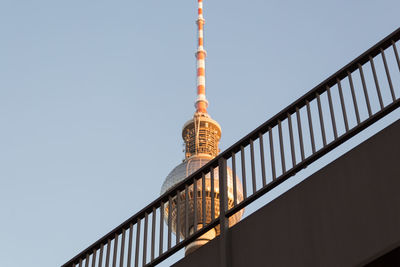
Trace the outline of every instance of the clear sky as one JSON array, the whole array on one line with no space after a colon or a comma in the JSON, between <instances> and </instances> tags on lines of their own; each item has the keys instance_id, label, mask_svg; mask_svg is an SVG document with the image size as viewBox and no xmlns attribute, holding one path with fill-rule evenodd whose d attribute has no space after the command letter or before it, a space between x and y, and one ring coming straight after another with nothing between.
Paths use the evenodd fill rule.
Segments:
<instances>
[{"instance_id":1,"label":"clear sky","mask_svg":"<svg viewBox=\"0 0 400 267\"><path fill-rule=\"evenodd\" d=\"M148 1L0 0L0 257L0 267L34 266L45 267L59 266L157 197L162 183L169 171L183 159L181 133L182 125L193 115L195 94L196 1ZM223 126L221 149L226 148L400 26L400 0L341 0L277 1L255 0L245 1L205 0L205 46L208 53L207 66L207 95L210 103L209 114Z\"/></svg>"}]
</instances>

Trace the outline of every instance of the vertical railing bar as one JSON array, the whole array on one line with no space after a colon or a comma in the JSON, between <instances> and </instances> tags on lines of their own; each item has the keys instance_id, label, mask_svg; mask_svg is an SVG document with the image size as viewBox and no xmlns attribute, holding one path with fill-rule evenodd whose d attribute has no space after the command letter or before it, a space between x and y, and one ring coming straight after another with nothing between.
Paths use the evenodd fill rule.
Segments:
<instances>
[{"instance_id":1,"label":"vertical railing bar","mask_svg":"<svg viewBox=\"0 0 400 267\"><path fill-rule=\"evenodd\" d=\"M357 121L357 124L360 124L360 117L358 107L357 101L355 93L354 86L351 73L348 71L347 73L349 81L349 83L351 91L353 102L355 112Z\"/></svg>"},{"instance_id":2,"label":"vertical railing bar","mask_svg":"<svg viewBox=\"0 0 400 267\"><path fill-rule=\"evenodd\" d=\"M139 257L140 241L140 227L141 221L139 217L137 220L136 232L137 230L136 236L135 253L135 267L138 267L139 265Z\"/></svg>"},{"instance_id":3,"label":"vertical railing bar","mask_svg":"<svg viewBox=\"0 0 400 267\"><path fill-rule=\"evenodd\" d=\"M156 224L156 209L157 208L153 207L152 222L152 233L151 250L151 261L155 260L154 259L155 253L155 234L156 228L155 230Z\"/></svg>"},{"instance_id":4,"label":"vertical railing bar","mask_svg":"<svg viewBox=\"0 0 400 267\"><path fill-rule=\"evenodd\" d=\"M282 121L278 120L278 129L279 135L280 149L281 161L282 169L282 173L284 173L286 172L285 157L284 148L282 132L282 127L281 122Z\"/></svg>"},{"instance_id":5,"label":"vertical railing bar","mask_svg":"<svg viewBox=\"0 0 400 267\"><path fill-rule=\"evenodd\" d=\"M204 228L206 224L206 190L205 175L203 172L202 177L202 209L202 227Z\"/></svg>"},{"instance_id":6,"label":"vertical railing bar","mask_svg":"<svg viewBox=\"0 0 400 267\"><path fill-rule=\"evenodd\" d=\"M143 246L143 251L142 266L144 266L146 265L147 257L147 241L148 223L148 214L149 213L145 212L145 220L144 229Z\"/></svg>"},{"instance_id":7,"label":"vertical railing bar","mask_svg":"<svg viewBox=\"0 0 400 267\"><path fill-rule=\"evenodd\" d=\"M112 266L115 267L116 267L116 263L118 250L118 234L115 234L114 241L114 245L113 258L113 262Z\"/></svg>"},{"instance_id":8,"label":"vertical railing bar","mask_svg":"<svg viewBox=\"0 0 400 267\"><path fill-rule=\"evenodd\" d=\"M219 191L220 197L220 214L224 216L226 212L228 207L227 198L227 181L227 160L224 158L220 158L218 163L219 167L219 187L220 193ZM224 225L221 225L221 232L222 232ZM223 218L220 219L223 220Z\"/></svg>"},{"instance_id":9,"label":"vertical railing bar","mask_svg":"<svg viewBox=\"0 0 400 267\"><path fill-rule=\"evenodd\" d=\"M380 88L377 75L376 72L375 65L372 57L370 56L369 55L369 59L371 67L371 68L373 75L376 89L380 105L381 109L385 108L383 102Z\"/></svg>"},{"instance_id":10,"label":"vertical railing bar","mask_svg":"<svg viewBox=\"0 0 400 267\"><path fill-rule=\"evenodd\" d=\"M242 178L243 194L245 200L247 197L247 193L246 176L245 162L245 158L244 147L242 146L240 147L241 151L241 164L242 174Z\"/></svg>"},{"instance_id":11,"label":"vertical railing bar","mask_svg":"<svg viewBox=\"0 0 400 267\"><path fill-rule=\"evenodd\" d=\"M358 64L358 68L359 70L362 83L365 99L367 106L369 117L373 116L372 115L372 113L370 103L368 92L367 88L363 71L362 66L361 64Z\"/></svg>"},{"instance_id":12,"label":"vertical railing bar","mask_svg":"<svg viewBox=\"0 0 400 267\"><path fill-rule=\"evenodd\" d=\"M79 267L82 267L82 264L83 260L81 258L79 261Z\"/></svg>"},{"instance_id":13,"label":"vertical railing bar","mask_svg":"<svg viewBox=\"0 0 400 267\"><path fill-rule=\"evenodd\" d=\"M288 121L289 132L290 142L291 149L292 163L292 167L295 167L296 163L296 159L294 143L293 130L291 115L290 113L287 113Z\"/></svg>"},{"instance_id":14,"label":"vertical railing bar","mask_svg":"<svg viewBox=\"0 0 400 267\"><path fill-rule=\"evenodd\" d=\"M169 196L168 207L168 244L167 249L168 251L171 247L171 238L172 222L172 200L171 196Z\"/></svg>"},{"instance_id":15,"label":"vertical railing bar","mask_svg":"<svg viewBox=\"0 0 400 267\"><path fill-rule=\"evenodd\" d=\"M335 115L332 100L331 91L329 86L327 86L327 92L328 100L330 111L331 118L333 131L334 135L334 136L335 141L338 137L338 135L337 131Z\"/></svg>"},{"instance_id":16,"label":"vertical railing bar","mask_svg":"<svg viewBox=\"0 0 400 267\"><path fill-rule=\"evenodd\" d=\"M85 263L85 267L89 267L89 259L90 255L88 253L86 256Z\"/></svg>"},{"instance_id":17,"label":"vertical railing bar","mask_svg":"<svg viewBox=\"0 0 400 267\"><path fill-rule=\"evenodd\" d=\"M254 144L252 139L250 139L250 148L251 160L251 164L252 182L253 194L257 191L256 186L256 178L255 167L254 150Z\"/></svg>"},{"instance_id":18,"label":"vertical railing bar","mask_svg":"<svg viewBox=\"0 0 400 267\"><path fill-rule=\"evenodd\" d=\"M232 172L233 190L234 206L238 205L237 204L237 189L236 172L236 159L235 154L233 151L231 155L232 161Z\"/></svg>"},{"instance_id":19,"label":"vertical railing bar","mask_svg":"<svg viewBox=\"0 0 400 267\"><path fill-rule=\"evenodd\" d=\"M396 59L399 70L400 73L400 60L396 45L394 41L392 39L392 45Z\"/></svg>"},{"instance_id":20,"label":"vertical railing bar","mask_svg":"<svg viewBox=\"0 0 400 267\"><path fill-rule=\"evenodd\" d=\"M306 103L309 126L310 137L312 146L312 153L314 154L316 150L315 143L314 135L313 131L313 127L311 113L309 101L307 99Z\"/></svg>"},{"instance_id":21,"label":"vertical railing bar","mask_svg":"<svg viewBox=\"0 0 400 267\"><path fill-rule=\"evenodd\" d=\"M341 103L343 119L344 119L346 133L349 129L349 127L348 122L346 109L343 94L343 92L340 79L338 78L337 77L337 81L339 93Z\"/></svg>"},{"instance_id":22,"label":"vertical railing bar","mask_svg":"<svg viewBox=\"0 0 400 267\"><path fill-rule=\"evenodd\" d=\"M397 100L396 99L396 98L392 82L390 73L386 59L385 54L383 49L379 49L381 50L381 54L384 64L386 74L390 89L393 101Z\"/></svg>"},{"instance_id":23,"label":"vertical railing bar","mask_svg":"<svg viewBox=\"0 0 400 267\"><path fill-rule=\"evenodd\" d=\"M215 218L215 196L214 179L214 169L215 168L211 167L211 219L214 220Z\"/></svg>"},{"instance_id":24,"label":"vertical railing bar","mask_svg":"<svg viewBox=\"0 0 400 267\"><path fill-rule=\"evenodd\" d=\"M105 267L109 267L110 253L111 245L111 241L109 238L107 244L106 258Z\"/></svg>"},{"instance_id":25,"label":"vertical railing bar","mask_svg":"<svg viewBox=\"0 0 400 267\"><path fill-rule=\"evenodd\" d=\"M269 136L270 150L271 159L272 177L274 181L276 178L275 158L274 153L273 136L272 132L272 128L270 127L268 127Z\"/></svg>"},{"instance_id":26,"label":"vertical railing bar","mask_svg":"<svg viewBox=\"0 0 400 267\"><path fill-rule=\"evenodd\" d=\"M123 267L124 259L125 245L125 241L126 229L123 229L122 232L121 244L120 259L120 267Z\"/></svg>"},{"instance_id":27,"label":"vertical railing bar","mask_svg":"<svg viewBox=\"0 0 400 267\"><path fill-rule=\"evenodd\" d=\"M97 250L95 249L93 250L92 263L92 267L95 267L96 263Z\"/></svg>"},{"instance_id":28,"label":"vertical railing bar","mask_svg":"<svg viewBox=\"0 0 400 267\"><path fill-rule=\"evenodd\" d=\"M163 253L163 247L164 229L164 214L165 210L164 207L164 203L162 200L160 207L160 228L159 245L159 255L162 255Z\"/></svg>"},{"instance_id":29,"label":"vertical railing bar","mask_svg":"<svg viewBox=\"0 0 400 267\"><path fill-rule=\"evenodd\" d=\"M102 267L103 256L104 244L101 244L99 258L99 262L98 267Z\"/></svg>"},{"instance_id":30,"label":"vertical railing bar","mask_svg":"<svg viewBox=\"0 0 400 267\"><path fill-rule=\"evenodd\" d=\"M127 266L127 267L131 267L131 262L132 246L133 230L133 225L131 222L129 229L129 234L128 249Z\"/></svg>"},{"instance_id":31,"label":"vertical railing bar","mask_svg":"<svg viewBox=\"0 0 400 267\"><path fill-rule=\"evenodd\" d=\"M260 151L261 166L262 174L262 182L264 188L266 185L266 178L265 161L265 157L264 146L263 139L263 135L260 131L259 135Z\"/></svg>"},{"instance_id":32,"label":"vertical railing bar","mask_svg":"<svg viewBox=\"0 0 400 267\"><path fill-rule=\"evenodd\" d=\"M193 198L194 204L193 202L194 210L194 226L193 233L197 232L198 226L198 221L197 204L197 193L198 187L197 183L198 181L197 179L193 179Z\"/></svg>"},{"instance_id":33,"label":"vertical railing bar","mask_svg":"<svg viewBox=\"0 0 400 267\"><path fill-rule=\"evenodd\" d=\"M189 187L186 183L185 186L185 234L184 238L187 239L189 235L189 191L188 187Z\"/></svg>"},{"instance_id":34,"label":"vertical railing bar","mask_svg":"<svg viewBox=\"0 0 400 267\"><path fill-rule=\"evenodd\" d=\"M230 252L228 244L228 239L227 234L229 226L229 220L225 215L228 208L227 190L227 185L228 181L227 176L227 160L223 157L218 160L219 170L219 179L220 201L220 242L220 258L219 267L226 267L230 266L229 262L230 256Z\"/></svg>"},{"instance_id":35,"label":"vertical railing bar","mask_svg":"<svg viewBox=\"0 0 400 267\"><path fill-rule=\"evenodd\" d=\"M320 96L317 92L316 94L317 102L319 116L320 122L321 131L323 143L324 148L325 147L327 143L326 139L326 135L325 131L323 115L322 110Z\"/></svg>"},{"instance_id":36,"label":"vertical railing bar","mask_svg":"<svg viewBox=\"0 0 400 267\"><path fill-rule=\"evenodd\" d=\"M181 202L180 195L181 195L178 189L176 192L176 237L175 244L177 245L180 241L180 215L180 200Z\"/></svg>"},{"instance_id":37,"label":"vertical railing bar","mask_svg":"<svg viewBox=\"0 0 400 267\"><path fill-rule=\"evenodd\" d=\"M300 146L301 156L302 162L305 159L304 146L303 140L302 127L300 114L299 109L300 108L296 107L296 113L298 128L298 133Z\"/></svg>"}]
</instances>

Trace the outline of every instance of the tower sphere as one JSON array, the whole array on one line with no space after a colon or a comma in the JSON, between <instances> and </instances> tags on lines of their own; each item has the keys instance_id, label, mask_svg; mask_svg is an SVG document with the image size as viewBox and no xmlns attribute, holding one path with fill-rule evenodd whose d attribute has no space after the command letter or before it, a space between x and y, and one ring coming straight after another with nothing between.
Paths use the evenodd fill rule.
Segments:
<instances>
[{"instance_id":1,"label":"tower sphere","mask_svg":"<svg viewBox=\"0 0 400 267\"><path fill-rule=\"evenodd\" d=\"M163 194L175 185L182 181L210 161L213 157L202 155L200 156L194 156L186 160L177 166L169 173L164 182L161 189L161 194ZM176 226L177 218L176 197L172 199L171 210L171 220L172 232L177 233L178 227L181 237L185 238L185 209L184 204L181 204L179 212L180 218L180 226ZM207 173L205 176L206 216L206 224L212 222L211 213L211 173ZM218 167L214 169L213 177L214 181L214 211L215 217L218 217L220 212L219 205L219 171ZM196 203L197 221L199 225L203 223L202 190L202 181L200 178L197 182L197 199ZM228 208L232 208L234 204L233 174L231 169L227 167L227 186L228 192L227 196L228 200ZM194 207L194 187L190 186L188 191L189 193L189 231L194 227L194 216L195 212ZM243 192L242 185L238 177L236 175L237 197L237 203L241 202L243 199ZM243 214L243 210L230 217L229 222L230 226L236 224L241 218ZM169 206L166 204L164 217L166 222L168 223ZM180 193L180 203L184 203L186 197L184 191ZM219 228L216 228L216 234L219 235Z\"/></svg>"}]
</instances>

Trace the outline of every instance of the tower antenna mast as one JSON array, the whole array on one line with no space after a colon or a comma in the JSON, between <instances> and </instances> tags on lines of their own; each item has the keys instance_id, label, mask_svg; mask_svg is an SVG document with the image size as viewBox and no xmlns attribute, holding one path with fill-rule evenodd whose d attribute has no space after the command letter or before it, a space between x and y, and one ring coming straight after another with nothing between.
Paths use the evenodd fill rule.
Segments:
<instances>
[{"instance_id":1,"label":"tower antenna mast","mask_svg":"<svg viewBox=\"0 0 400 267\"><path fill-rule=\"evenodd\" d=\"M206 98L205 85L205 66L206 52L204 49L204 27L205 21L203 15L203 0L198 0L198 17L197 21L198 29L198 48L196 52L197 66L197 98L195 104L197 114L198 113L207 113L208 102Z\"/></svg>"}]
</instances>

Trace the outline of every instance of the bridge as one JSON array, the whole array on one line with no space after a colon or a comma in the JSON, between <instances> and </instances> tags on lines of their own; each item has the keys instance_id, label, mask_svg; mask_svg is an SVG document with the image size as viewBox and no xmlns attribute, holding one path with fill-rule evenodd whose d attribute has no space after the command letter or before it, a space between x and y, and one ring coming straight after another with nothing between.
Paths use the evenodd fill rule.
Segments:
<instances>
[{"instance_id":1,"label":"bridge","mask_svg":"<svg viewBox=\"0 0 400 267\"><path fill-rule=\"evenodd\" d=\"M230 228L228 222L230 217L241 211L284 182L293 178L297 173L349 140L356 138L363 131L400 107L400 67L399 48L400 32L399 28L247 135L190 176L111 231L63 265L61 267L92 266L155 266L215 227L220 227L220 236L178 262L174 266L340 266L400 266L400 178L399 174L400 120L395 122L311 176L273 201L255 211L242 221ZM211 178L211 222L194 217L195 223L202 220L202 225L190 233L188 225L188 192L197 192L198 183L204 189L206 176L213 176L217 167L219 176L218 192ZM176 215L176 221L185 218L185 222L174 222L178 225L185 223L185 235L172 235L170 215L167 225L164 224L164 206L174 203L177 212L184 211L183 216ZM234 177L240 177L243 188L243 199L238 199L236 179L232 179L234 205L228 205L227 168L232 170ZM202 190L200 196L194 195L194 206L198 197L205 196L207 190ZM218 215L213 212L217 204L220 211ZM206 208L204 197L202 207Z\"/></svg>"}]
</instances>

